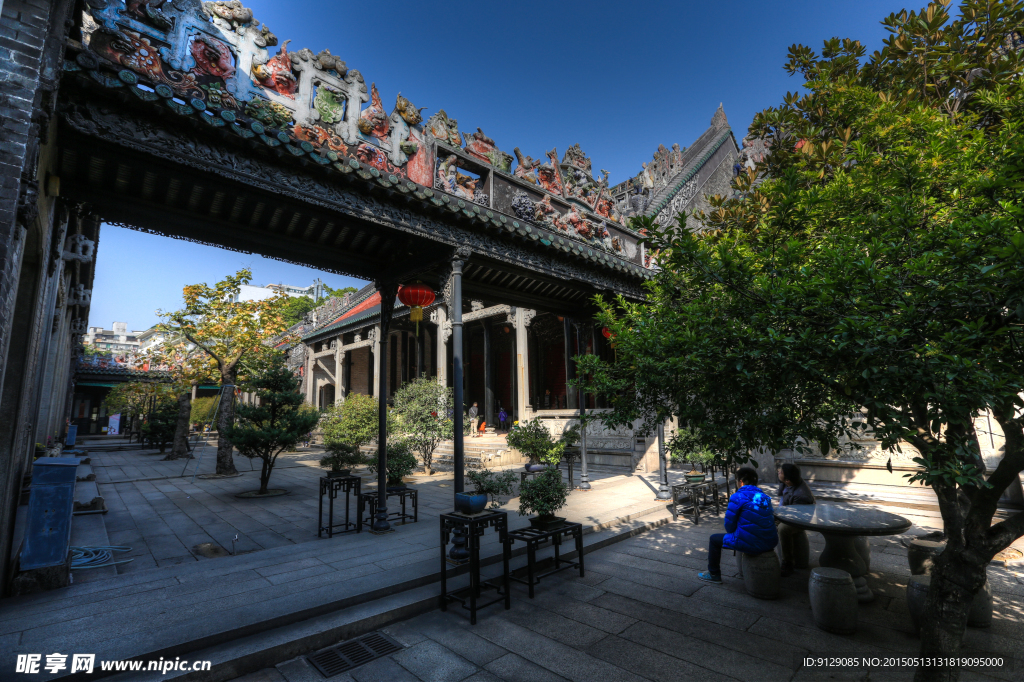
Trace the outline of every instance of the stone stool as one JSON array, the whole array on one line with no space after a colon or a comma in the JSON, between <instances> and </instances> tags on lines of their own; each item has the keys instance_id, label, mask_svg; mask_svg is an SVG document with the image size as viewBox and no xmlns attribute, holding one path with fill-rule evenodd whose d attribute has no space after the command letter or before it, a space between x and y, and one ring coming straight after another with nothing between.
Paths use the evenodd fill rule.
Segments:
<instances>
[{"instance_id":1,"label":"stone stool","mask_svg":"<svg viewBox=\"0 0 1024 682\"><path fill-rule=\"evenodd\" d=\"M777 599L780 595L781 568L776 552L772 550L764 553L754 555L743 553L740 561L743 579L746 590L751 596L762 599Z\"/></svg>"},{"instance_id":2,"label":"stone stool","mask_svg":"<svg viewBox=\"0 0 1024 682\"><path fill-rule=\"evenodd\" d=\"M920 627L930 582L931 575L912 575L907 587L907 603L915 633L920 634ZM968 614L967 626L981 628L990 627L992 618L992 594L987 580L975 596Z\"/></svg>"},{"instance_id":3,"label":"stone stool","mask_svg":"<svg viewBox=\"0 0 1024 682\"><path fill-rule=\"evenodd\" d=\"M906 599L908 609L915 634L920 635L920 627L928 591L930 584L930 575L919 574L911 576L907 586Z\"/></svg>"},{"instance_id":4,"label":"stone stool","mask_svg":"<svg viewBox=\"0 0 1024 682\"><path fill-rule=\"evenodd\" d=\"M908 546L908 560L912 575L930 575L934 560L945 548L945 543L941 542L936 542L918 539L913 539Z\"/></svg>"},{"instance_id":5,"label":"stone stool","mask_svg":"<svg viewBox=\"0 0 1024 682\"><path fill-rule=\"evenodd\" d=\"M851 575L847 572L837 568L815 567L811 572L809 583L809 595L813 617L817 627L828 632L845 635L854 633L857 628L857 592Z\"/></svg>"}]
</instances>

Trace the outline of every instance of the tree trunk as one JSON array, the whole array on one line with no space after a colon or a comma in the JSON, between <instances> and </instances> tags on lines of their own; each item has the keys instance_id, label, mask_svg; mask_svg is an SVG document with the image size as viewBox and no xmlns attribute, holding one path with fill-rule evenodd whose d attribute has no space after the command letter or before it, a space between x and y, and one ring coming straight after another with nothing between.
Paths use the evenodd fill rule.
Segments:
<instances>
[{"instance_id":1,"label":"tree trunk","mask_svg":"<svg viewBox=\"0 0 1024 682\"><path fill-rule=\"evenodd\" d=\"M263 463L261 471L259 494L266 494L268 491L268 484L273 465L266 459L263 459Z\"/></svg>"},{"instance_id":2,"label":"tree trunk","mask_svg":"<svg viewBox=\"0 0 1024 682\"><path fill-rule=\"evenodd\" d=\"M959 656L970 609L974 596L982 587L986 574L987 562L980 565L970 559L977 556L974 552L951 550L948 543L947 548L936 558L931 574L931 581L922 620L920 656L925 657L954 657ZM949 666L945 667L918 667L915 676L915 682L956 682L959 678L959 667Z\"/></svg>"},{"instance_id":3,"label":"tree trunk","mask_svg":"<svg viewBox=\"0 0 1024 682\"><path fill-rule=\"evenodd\" d=\"M191 405L191 391L179 394L177 399L178 407L178 411L176 427L173 441L172 452L164 459L169 460L174 460L182 458L190 457L187 443L190 423Z\"/></svg>"},{"instance_id":4,"label":"tree trunk","mask_svg":"<svg viewBox=\"0 0 1024 682\"><path fill-rule=\"evenodd\" d=\"M216 474L231 475L238 473L233 461L233 446L225 435L233 424L234 420L234 403L235 395L234 376L223 376L222 381L222 392L218 412L218 441Z\"/></svg>"}]
</instances>

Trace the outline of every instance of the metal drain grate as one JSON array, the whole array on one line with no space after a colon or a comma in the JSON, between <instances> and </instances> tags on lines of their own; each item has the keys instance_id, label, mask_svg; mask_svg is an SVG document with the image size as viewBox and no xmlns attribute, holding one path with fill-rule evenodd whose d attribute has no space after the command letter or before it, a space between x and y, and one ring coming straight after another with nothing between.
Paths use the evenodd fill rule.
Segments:
<instances>
[{"instance_id":1,"label":"metal drain grate","mask_svg":"<svg viewBox=\"0 0 1024 682\"><path fill-rule=\"evenodd\" d=\"M322 674L327 678L350 670L376 659L401 650L403 646L389 637L380 633L373 632L320 651L308 657L309 662Z\"/></svg>"}]
</instances>

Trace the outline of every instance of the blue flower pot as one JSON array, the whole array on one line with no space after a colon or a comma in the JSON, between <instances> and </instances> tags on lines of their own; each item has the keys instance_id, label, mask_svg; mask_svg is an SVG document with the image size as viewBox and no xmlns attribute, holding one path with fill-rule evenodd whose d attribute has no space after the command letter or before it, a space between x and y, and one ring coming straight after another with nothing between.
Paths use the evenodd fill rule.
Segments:
<instances>
[{"instance_id":1,"label":"blue flower pot","mask_svg":"<svg viewBox=\"0 0 1024 682\"><path fill-rule=\"evenodd\" d=\"M525 464L525 470L528 472L536 472L543 471L549 467L545 464L539 463L535 464L531 463Z\"/></svg>"},{"instance_id":2,"label":"blue flower pot","mask_svg":"<svg viewBox=\"0 0 1024 682\"><path fill-rule=\"evenodd\" d=\"M455 511L465 514L476 514L482 512L486 507L488 500L487 494L463 493L456 493L455 498Z\"/></svg>"}]
</instances>

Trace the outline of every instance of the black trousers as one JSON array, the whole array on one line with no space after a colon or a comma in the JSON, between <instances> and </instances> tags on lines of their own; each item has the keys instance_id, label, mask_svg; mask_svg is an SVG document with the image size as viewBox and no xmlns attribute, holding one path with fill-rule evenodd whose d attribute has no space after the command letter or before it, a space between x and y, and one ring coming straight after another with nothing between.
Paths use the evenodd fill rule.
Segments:
<instances>
[{"instance_id":1,"label":"black trousers","mask_svg":"<svg viewBox=\"0 0 1024 682\"><path fill-rule=\"evenodd\" d=\"M710 536L708 566L708 572L714 575L720 575L721 571L720 564L725 534L718 533Z\"/></svg>"}]
</instances>

